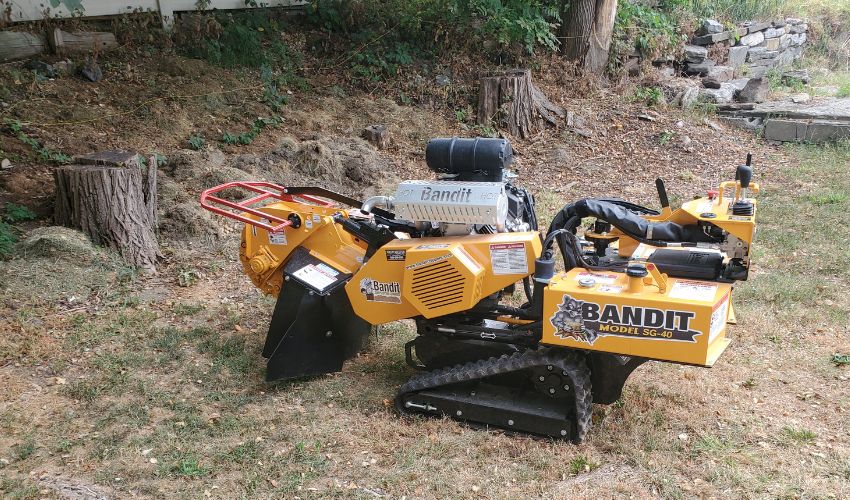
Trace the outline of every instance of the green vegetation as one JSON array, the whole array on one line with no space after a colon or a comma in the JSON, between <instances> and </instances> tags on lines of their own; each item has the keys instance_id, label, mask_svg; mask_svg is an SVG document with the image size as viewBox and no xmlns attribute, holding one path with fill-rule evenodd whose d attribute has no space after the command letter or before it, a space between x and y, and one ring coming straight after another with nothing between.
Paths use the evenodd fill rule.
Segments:
<instances>
[{"instance_id":1,"label":"green vegetation","mask_svg":"<svg viewBox=\"0 0 850 500\"><path fill-rule=\"evenodd\" d=\"M262 131L265 128L270 125L276 125L280 122L279 118L274 117L269 119L263 118L256 119L252 124L250 130L236 135L227 132L226 131L222 137L221 142L227 145L250 145Z\"/></svg>"},{"instance_id":2,"label":"green vegetation","mask_svg":"<svg viewBox=\"0 0 850 500\"><path fill-rule=\"evenodd\" d=\"M67 155L44 146L38 141L23 131L23 126L18 120L5 119L4 123L9 132L19 140L30 147L37 155L41 160L61 164L70 162L71 158Z\"/></svg>"},{"instance_id":3,"label":"green vegetation","mask_svg":"<svg viewBox=\"0 0 850 500\"><path fill-rule=\"evenodd\" d=\"M205 141L202 136L196 135L191 135L187 141L190 148L197 151L202 149L205 145Z\"/></svg>"},{"instance_id":4,"label":"green vegetation","mask_svg":"<svg viewBox=\"0 0 850 500\"><path fill-rule=\"evenodd\" d=\"M831 361L837 366L846 366L850 365L850 354L833 354Z\"/></svg>"},{"instance_id":5,"label":"green vegetation","mask_svg":"<svg viewBox=\"0 0 850 500\"><path fill-rule=\"evenodd\" d=\"M789 427L784 427L781 432L783 436L790 440L800 442L811 442L815 440L817 436L814 432L806 429L797 429Z\"/></svg>"},{"instance_id":6,"label":"green vegetation","mask_svg":"<svg viewBox=\"0 0 850 500\"><path fill-rule=\"evenodd\" d=\"M788 0L666 0L661 3L677 5L685 9L698 19L711 18L716 20L736 23L748 20L761 20L770 21L781 17L786 11Z\"/></svg>"},{"instance_id":7,"label":"green vegetation","mask_svg":"<svg viewBox=\"0 0 850 500\"><path fill-rule=\"evenodd\" d=\"M587 457L583 455L579 455L571 460L569 466L569 470L572 475L577 475L585 472L589 472L598 467L598 465L590 461Z\"/></svg>"},{"instance_id":8,"label":"green vegetation","mask_svg":"<svg viewBox=\"0 0 850 500\"><path fill-rule=\"evenodd\" d=\"M639 86L634 89L633 100L635 101L642 102L650 106L655 106L661 103L663 99L663 93L659 87L651 87Z\"/></svg>"},{"instance_id":9,"label":"green vegetation","mask_svg":"<svg viewBox=\"0 0 850 500\"><path fill-rule=\"evenodd\" d=\"M683 41L678 30L678 15L682 13L678 5L669 5L665 1L658 7L651 7L633 0L627 0L619 2L616 18L609 60L609 71L618 72L631 54L636 51L645 58L651 59L671 51Z\"/></svg>"},{"instance_id":10,"label":"green vegetation","mask_svg":"<svg viewBox=\"0 0 850 500\"><path fill-rule=\"evenodd\" d=\"M5 208L5 213L0 218L0 258L8 258L11 254L15 243L17 243L19 230L12 225L24 221L35 220L36 214L26 207L12 203L6 203Z\"/></svg>"}]
</instances>

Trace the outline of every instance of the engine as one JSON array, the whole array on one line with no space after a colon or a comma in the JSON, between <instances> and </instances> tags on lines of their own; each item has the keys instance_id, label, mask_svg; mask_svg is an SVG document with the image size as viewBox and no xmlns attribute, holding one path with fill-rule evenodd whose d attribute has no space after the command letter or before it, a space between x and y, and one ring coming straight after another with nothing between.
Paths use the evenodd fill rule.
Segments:
<instances>
[{"instance_id":1,"label":"engine","mask_svg":"<svg viewBox=\"0 0 850 500\"><path fill-rule=\"evenodd\" d=\"M376 197L364 202L364 210L368 211L375 206L381 206L394 211L398 219L412 222L424 236L451 236L469 234L490 234L504 232L523 232L537 229L533 198L526 190L513 185L508 180L515 175L506 170L513 162L513 150L508 140L487 138L442 138L430 140L426 148L427 166L441 178L433 181L411 180L399 184L393 197Z\"/></svg>"}]
</instances>

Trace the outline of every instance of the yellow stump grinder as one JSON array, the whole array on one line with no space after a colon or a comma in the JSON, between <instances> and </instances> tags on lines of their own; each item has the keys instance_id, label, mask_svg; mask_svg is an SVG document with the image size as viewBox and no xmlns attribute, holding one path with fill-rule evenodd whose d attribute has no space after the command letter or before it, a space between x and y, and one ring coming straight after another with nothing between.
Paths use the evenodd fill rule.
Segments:
<instances>
[{"instance_id":1,"label":"yellow stump grinder","mask_svg":"<svg viewBox=\"0 0 850 500\"><path fill-rule=\"evenodd\" d=\"M244 223L240 253L245 272L261 291L278 297L263 350L269 381L320 375L341 370L344 362L362 349L374 325L413 318L418 335L405 346L407 363L419 372L400 387L395 403L400 412L445 416L472 423L581 442L590 427L592 403L609 404L617 400L630 373L649 359L710 368L730 343L726 325L735 321L731 301L733 282L747 279L755 226L757 184L753 183L750 161L736 168L735 178L673 210L661 179L656 181L661 211L617 199L588 198L566 205L554 217L546 233L539 231L533 195L511 181L512 145L503 139L439 138L428 142L425 162L440 179L402 181L393 196L377 196L361 201L318 187L284 187L262 182L231 182L203 192L201 203L206 209ZM247 200L231 202L234 188L252 193ZM560 256L565 270L556 273L556 257Z\"/></svg>"}]
</instances>

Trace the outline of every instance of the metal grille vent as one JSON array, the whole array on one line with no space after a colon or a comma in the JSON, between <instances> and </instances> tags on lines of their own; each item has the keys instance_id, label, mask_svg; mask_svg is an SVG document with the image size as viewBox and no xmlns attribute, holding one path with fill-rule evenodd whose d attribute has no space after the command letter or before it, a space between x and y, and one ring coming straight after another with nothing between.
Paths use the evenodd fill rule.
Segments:
<instances>
[{"instance_id":1,"label":"metal grille vent","mask_svg":"<svg viewBox=\"0 0 850 500\"><path fill-rule=\"evenodd\" d=\"M462 302L465 286L465 278L450 262L445 261L427 265L414 271L411 286L411 294L428 309L435 309Z\"/></svg>"}]
</instances>

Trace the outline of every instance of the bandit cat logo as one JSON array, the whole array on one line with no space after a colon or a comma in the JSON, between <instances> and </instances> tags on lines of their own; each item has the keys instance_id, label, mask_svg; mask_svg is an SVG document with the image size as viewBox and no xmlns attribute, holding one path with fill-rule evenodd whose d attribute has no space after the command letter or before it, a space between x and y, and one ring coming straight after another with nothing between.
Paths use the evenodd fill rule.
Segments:
<instances>
[{"instance_id":1,"label":"bandit cat logo","mask_svg":"<svg viewBox=\"0 0 850 500\"><path fill-rule=\"evenodd\" d=\"M360 283L360 291L365 297L367 301L389 303L401 303L400 292L400 284L397 282L383 282L367 278L363 278Z\"/></svg>"},{"instance_id":2,"label":"bandit cat logo","mask_svg":"<svg viewBox=\"0 0 850 500\"><path fill-rule=\"evenodd\" d=\"M598 337L609 335L621 337L691 342L695 342L695 337L703 332L690 329L690 324L696 313L685 311L665 310L643 307L609 304L602 306L592 302L577 300L565 294L562 302L550 320L556 330L555 335L563 339L571 339L593 345Z\"/></svg>"}]
</instances>

